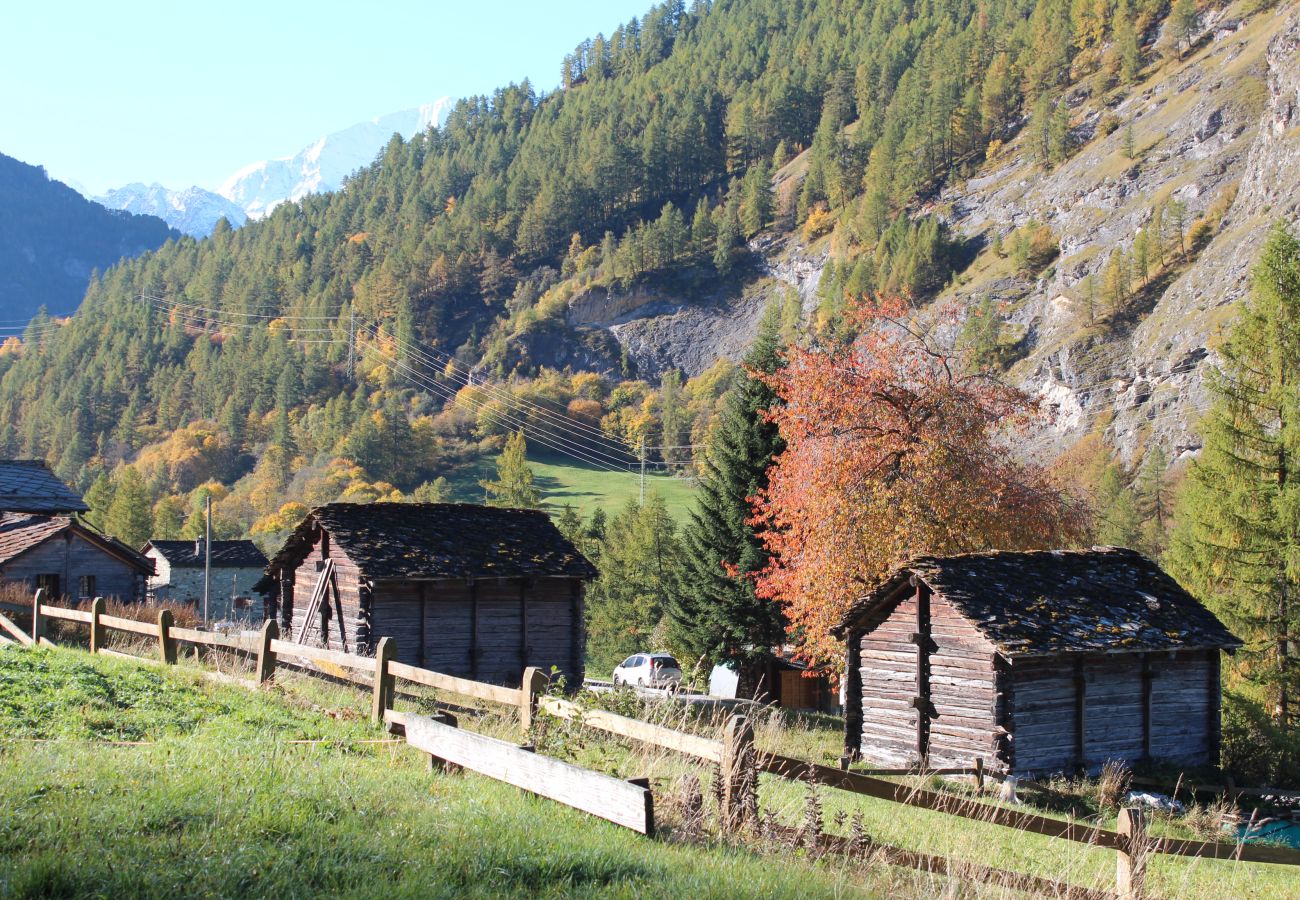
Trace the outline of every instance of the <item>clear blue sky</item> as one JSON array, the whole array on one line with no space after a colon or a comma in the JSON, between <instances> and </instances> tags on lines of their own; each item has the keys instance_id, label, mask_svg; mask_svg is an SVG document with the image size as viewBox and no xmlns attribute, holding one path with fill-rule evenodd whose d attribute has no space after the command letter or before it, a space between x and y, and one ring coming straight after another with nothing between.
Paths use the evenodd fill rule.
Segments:
<instances>
[{"instance_id":1,"label":"clear blue sky","mask_svg":"<svg viewBox=\"0 0 1300 900\"><path fill-rule=\"evenodd\" d=\"M283 0L204 2L137 0L50 1L41 3L6 3L0 39L0 152L47 168L54 177L76 179L95 193L133 181L160 182L175 189L195 184L211 188L245 163L292 154L321 135L385 113L413 107L445 95L461 98L529 77L539 90L557 87L562 56L582 40L646 12L653 0L472 0L468 2L385 0L354 2Z\"/></svg>"}]
</instances>

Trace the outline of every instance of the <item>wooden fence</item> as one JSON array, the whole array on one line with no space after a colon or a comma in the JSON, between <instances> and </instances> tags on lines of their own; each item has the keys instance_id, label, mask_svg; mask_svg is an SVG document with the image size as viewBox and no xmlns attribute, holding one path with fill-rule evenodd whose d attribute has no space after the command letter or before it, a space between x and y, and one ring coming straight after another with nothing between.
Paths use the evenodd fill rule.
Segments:
<instances>
[{"instance_id":1,"label":"wooden fence","mask_svg":"<svg viewBox=\"0 0 1300 900\"><path fill-rule=\"evenodd\" d=\"M94 600L88 612L43 604L39 590L32 607L31 637L0 613L0 641L49 643L42 629L47 618L88 624L90 650L141 659L104 648L104 629L116 629L156 639L161 663L176 663L176 641L241 652L256 657L256 679L229 679L252 688L271 680L278 665L293 665L285 657L371 675L361 682L372 690L372 719L400 726L422 720L407 742L447 763L469 768L649 834L653 829L653 801L644 782L611 779L619 788L592 778L600 773L556 769L567 764L530 754L522 748L406 714L391 712L397 679L468 698L517 708L523 732L527 733L538 710L601 731L717 764L722 778L722 827L730 831L753 826L757 773L819 785L980 822L1114 850L1117 858L1117 887L1122 897L1141 897L1146 861L1153 853L1300 866L1300 851L1268 846L1162 838L1148 834L1142 809L1122 809L1116 831L988 804L976 798L917 788L878 777L759 751L745 716L729 716L720 740L687 733L602 710L589 710L561 698L545 696L546 676L533 667L526 670L519 689L462 679L397 662L391 638L381 638L373 658L279 640L276 623L268 621L256 637L235 637L173 626L170 612L163 610L154 624L104 615L102 599ZM951 770L961 774L983 774L978 760L972 769ZM514 771L527 772L527 784L516 784ZM627 784L645 791L634 795Z\"/></svg>"}]
</instances>

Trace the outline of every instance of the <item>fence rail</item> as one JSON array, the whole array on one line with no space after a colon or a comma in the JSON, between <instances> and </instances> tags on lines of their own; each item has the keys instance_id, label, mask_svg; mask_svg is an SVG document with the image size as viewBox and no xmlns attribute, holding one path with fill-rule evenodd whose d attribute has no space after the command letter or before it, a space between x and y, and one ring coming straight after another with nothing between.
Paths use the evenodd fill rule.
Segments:
<instances>
[{"instance_id":1,"label":"fence rail","mask_svg":"<svg viewBox=\"0 0 1300 900\"><path fill-rule=\"evenodd\" d=\"M372 717L377 722L419 721L420 717L391 713L397 678L471 699L517 707L526 733L537 710L628 739L679 752L721 766L724 820L736 822L753 815L752 775L759 771L782 778L816 784L971 820L1113 850L1117 853L1117 882L1122 897L1139 896L1146 859L1151 853L1300 866L1300 851L1261 845L1164 838L1147 834L1141 810L1122 809L1118 832L998 806L969 797L918 788L866 774L759 751L753 745L753 731L742 716L731 716L720 741L600 710L585 709L568 700L544 696L546 677L534 668L526 669L519 689L482 683L396 662L396 644L384 637L371 657L280 640L275 622L267 621L258 637L234 637L172 626L170 611L161 612L156 625L102 614L103 602L97 597L89 612L44 604L39 590L32 606L33 625L30 639L7 618L0 614L0 640L17 631L28 642L43 642L44 618L89 624L91 651L140 659L102 646L104 628L157 638L163 663L175 663L175 640L257 655L256 679L221 678L251 688L270 681L278 665L293 665L284 656L374 673L370 682L352 675L344 676L373 690ZM508 744L458 730L429 720L415 727L413 746L455 765L506 777L522 765L534 780L519 786L544 796L552 795L534 785L554 783L566 799L551 797L582 809L579 785L596 783L567 771L553 767L567 764L534 755ZM621 817L634 805L628 783L602 775L621 786L608 789ZM653 806L648 789L640 796L645 818L631 817L628 828L653 830ZM982 776L979 760L972 769L939 770Z\"/></svg>"}]
</instances>

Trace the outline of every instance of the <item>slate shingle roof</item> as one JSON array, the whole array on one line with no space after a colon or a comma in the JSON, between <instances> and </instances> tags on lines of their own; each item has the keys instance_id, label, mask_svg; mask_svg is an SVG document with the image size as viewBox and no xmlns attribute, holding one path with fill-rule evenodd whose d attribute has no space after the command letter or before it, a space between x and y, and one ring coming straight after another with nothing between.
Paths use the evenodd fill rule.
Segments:
<instances>
[{"instance_id":1,"label":"slate shingle roof","mask_svg":"<svg viewBox=\"0 0 1300 900\"><path fill-rule=\"evenodd\" d=\"M9 513L0 518L0 566L5 564L28 550L69 529L100 548L121 558L144 573L153 574L154 566L152 561L121 541L93 530L66 516L48 516L36 514L19 514Z\"/></svg>"},{"instance_id":2,"label":"slate shingle roof","mask_svg":"<svg viewBox=\"0 0 1300 900\"><path fill-rule=\"evenodd\" d=\"M1242 644L1219 620L1152 561L1138 552L1121 548L1099 547L1080 551L985 552L944 557L930 556L911 560L872 593L855 604L837 627L841 635L910 576L917 575L934 593L948 600L1006 656L1056 655L1061 653L1163 650L1186 648L1236 648Z\"/></svg>"},{"instance_id":3,"label":"slate shingle roof","mask_svg":"<svg viewBox=\"0 0 1300 900\"><path fill-rule=\"evenodd\" d=\"M333 503L314 509L275 556L267 568L268 574L298 563L311 547L313 523L319 523L366 577L374 579L551 576L590 578L596 575L594 567L557 529L546 513L538 510L509 509L463 504L373 503L369 504Z\"/></svg>"},{"instance_id":4,"label":"slate shingle roof","mask_svg":"<svg viewBox=\"0 0 1300 900\"><path fill-rule=\"evenodd\" d=\"M57 513L84 512L89 510L81 496L65 484L49 470L43 462L38 460L0 460L0 510L34 513Z\"/></svg>"},{"instance_id":5,"label":"slate shingle roof","mask_svg":"<svg viewBox=\"0 0 1300 900\"><path fill-rule=\"evenodd\" d=\"M215 568L264 568L269 561L251 540L213 540L211 544L211 565ZM204 567L203 541L197 543L193 540L151 540L144 548L145 553L152 546L173 568Z\"/></svg>"}]
</instances>

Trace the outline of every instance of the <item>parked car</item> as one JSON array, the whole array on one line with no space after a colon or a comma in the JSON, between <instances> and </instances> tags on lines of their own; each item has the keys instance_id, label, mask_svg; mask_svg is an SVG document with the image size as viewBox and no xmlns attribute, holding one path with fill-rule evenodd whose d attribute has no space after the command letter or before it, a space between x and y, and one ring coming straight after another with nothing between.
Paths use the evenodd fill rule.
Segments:
<instances>
[{"instance_id":1,"label":"parked car","mask_svg":"<svg viewBox=\"0 0 1300 900\"><path fill-rule=\"evenodd\" d=\"M665 653L641 653L629 657L614 670L612 679L615 686L630 685L653 687L677 687L682 677L680 666L675 658Z\"/></svg>"}]
</instances>

